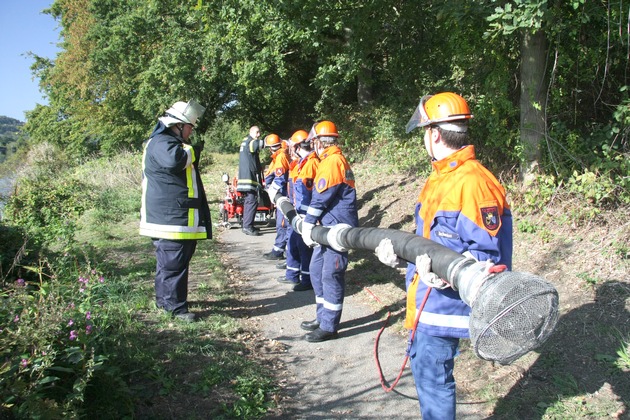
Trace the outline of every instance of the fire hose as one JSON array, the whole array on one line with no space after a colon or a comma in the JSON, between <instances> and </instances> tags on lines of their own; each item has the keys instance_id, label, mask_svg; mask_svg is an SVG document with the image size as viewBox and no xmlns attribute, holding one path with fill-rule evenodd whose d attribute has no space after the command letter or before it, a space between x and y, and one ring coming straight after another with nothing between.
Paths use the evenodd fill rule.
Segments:
<instances>
[{"instance_id":1,"label":"fire hose","mask_svg":"<svg viewBox=\"0 0 630 420\"><path fill-rule=\"evenodd\" d=\"M331 227L314 226L311 238L318 243L340 251L359 249L374 251L383 239L390 239L397 257L413 263L418 256L426 254L431 258L431 270L450 285L471 308L469 327L471 346L479 358L507 365L540 346L549 338L558 321L558 293L554 286L540 277L530 273L506 271L488 272L485 264L464 256L437 243L417 235L392 229L351 227L342 224ZM290 201L285 197L278 195L274 198L276 205L298 233L302 233L302 217L298 215Z\"/></svg>"}]
</instances>

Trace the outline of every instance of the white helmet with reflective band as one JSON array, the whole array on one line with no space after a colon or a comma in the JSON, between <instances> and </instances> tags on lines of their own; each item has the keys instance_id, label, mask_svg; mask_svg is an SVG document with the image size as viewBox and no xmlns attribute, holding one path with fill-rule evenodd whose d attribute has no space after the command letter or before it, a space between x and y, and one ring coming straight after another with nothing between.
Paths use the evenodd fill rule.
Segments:
<instances>
[{"instance_id":1,"label":"white helmet with reflective band","mask_svg":"<svg viewBox=\"0 0 630 420\"><path fill-rule=\"evenodd\" d=\"M169 127L179 123L190 124L196 127L198 119L202 116L205 111L205 107L204 107L192 99L187 102L177 102L168 109L163 117L157 118L168 127Z\"/></svg>"}]
</instances>

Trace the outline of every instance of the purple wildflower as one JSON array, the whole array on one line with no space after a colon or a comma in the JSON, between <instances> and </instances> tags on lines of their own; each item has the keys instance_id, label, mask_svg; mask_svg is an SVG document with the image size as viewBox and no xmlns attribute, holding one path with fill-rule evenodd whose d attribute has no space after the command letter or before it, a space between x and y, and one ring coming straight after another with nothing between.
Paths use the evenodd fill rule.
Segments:
<instances>
[{"instance_id":1,"label":"purple wildflower","mask_svg":"<svg viewBox=\"0 0 630 420\"><path fill-rule=\"evenodd\" d=\"M86 314L86 318L87 320L91 319L91 312L89 311L88 310Z\"/></svg>"},{"instance_id":2,"label":"purple wildflower","mask_svg":"<svg viewBox=\"0 0 630 420\"><path fill-rule=\"evenodd\" d=\"M16 280L17 286L20 287L24 287L25 285L25 280L21 278L20 278Z\"/></svg>"},{"instance_id":3,"label":"purple wildflower","mask_svg":"<svg viewBox=\"0 0 630 420\"><path fill-rule=\"evenodd\" d=\"M69 339L72 341L76 339L77 339L78 335L76 330L72 330L70 333Z\"/></svg>"},{"instance_id":4,"label":"purple wildflower","mask_svg":"<svg viewBox=\"0 0 630 420\"><path fill-rule=\"evenodd\" d=\"M92 331L92 325L87 325L86 328L86 335L89 335Z\"/></svg>"},{"instance_id":5,"label":"purple wildflower","mask_svg":"<svg viewBox=\"0 0 630 420\"><path fill-rule=\"evenodd\" d=\"M21 364L22 367L25 368L28 366L28 360L26 359L22 359L20 364Z\"/></svg>"}]
</instances>

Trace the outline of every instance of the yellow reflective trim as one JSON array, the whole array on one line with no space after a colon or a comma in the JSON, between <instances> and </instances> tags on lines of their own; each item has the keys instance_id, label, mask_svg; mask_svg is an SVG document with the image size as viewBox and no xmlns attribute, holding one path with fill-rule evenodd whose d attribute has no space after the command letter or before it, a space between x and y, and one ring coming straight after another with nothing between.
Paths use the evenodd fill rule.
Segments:
<instances>
[{"instance_id":1,"label":"yellow reflective trim","mask_svg":"<svg viewBox=\"0 0 630 420\"><path fill-rule=\"evenodd\" d=\"M140 235L155 238L167 239L174 240L188 240L203 239L207 239L207 234L205 230L197 232L179 232L173 231L153 230L141 227L139 230Z\"/></svg>"}]
</instances>

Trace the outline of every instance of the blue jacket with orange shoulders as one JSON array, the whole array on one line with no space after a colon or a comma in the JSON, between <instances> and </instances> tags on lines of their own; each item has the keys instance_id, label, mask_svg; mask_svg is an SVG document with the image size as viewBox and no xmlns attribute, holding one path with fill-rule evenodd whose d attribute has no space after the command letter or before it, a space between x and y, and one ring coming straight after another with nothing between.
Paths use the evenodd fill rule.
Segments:
<instances>
[{"instance_id":1,"label":"blue jacket with orange shoulders","mask_svg":"<svg viewBox=\"0 0 630 420\"><path fill-rule=\"evenodd\" d=\"M433 171L421 191L415 209L416 233L459 253L469 252L478 261L492 260L496 264L505 264L510 269L512 261L512 217L504 189L498 181L475 157L474 147L469 145L441 160L432 162ZM433 289L418 322L418 330L434 336L467 338L470 309L461 299L458 292L450 288L442 290ZM428 287L415 279L415 265L410 263L407 270L406 280L408 293L415 289L415 307L419 308Z\"/></svg>"},{"instance_id":2,"label":"blue jacket with orange shoulders","mask_svg":"<svg viewBox=\"0 0 630 420\"><path fill-rule=\"evenodd\" d=\"M288 156L285 149L280 148L280 149L273 153L271 157L272 161L265 175L265 184L267 187L274 183L281 187L279 191L282 195L287 196L287 185L290 167Z\"/></svg>"},{"instance_id":3,"label":"blue jacket with orange shoulders","mask_svg":"<svg viewBox=\"0 0 630 420\"><path fill-rule=\"evenodd\" d=\"M314 191L304 221L315 225L318 221L324 226L333 226L343 222L353 227L358 227L358 215L354 175L339 146L333 145L324 149L320 156L320 160L314 182Z\"/></svg>"},{"instance_id":4,"label":"blue jacket with orange shoulders","mask_svg":"<svg viewBox=\"0 0 630 420\"><path fill-rule=\"evenodd\" d=\"M312 198L314 183L315 178L320 161L316 153L312 152L307 156L301 159L298 164L296 170L297 174L294 180L293 202L297 212L300 214L306 214Z\"/></svg>"}]
</instances>

